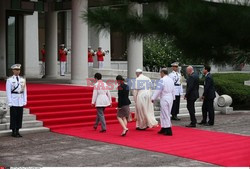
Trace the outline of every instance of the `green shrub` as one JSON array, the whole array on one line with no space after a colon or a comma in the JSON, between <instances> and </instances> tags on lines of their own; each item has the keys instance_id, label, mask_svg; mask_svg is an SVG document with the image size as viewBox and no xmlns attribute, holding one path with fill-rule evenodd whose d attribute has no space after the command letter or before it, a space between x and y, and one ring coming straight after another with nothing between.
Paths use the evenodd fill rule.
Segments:
<instances>
[{"instance_id":1,"label":"green shrub","mask_svg":"<svg viewBox=\"0 0 250 169\"><path fill-rule=\"evenodd\" d=\"M233 101L233 105L232 106L236 109L242 109L240 110L246 109L250 109L250 86L245 86L243 81L250 80L250 74L240 73L228 73L222 74L216 73L218 74L213 74L216 90L217 91L219 95L226 94L232 97Z\"/></svg>"}]
</instances>

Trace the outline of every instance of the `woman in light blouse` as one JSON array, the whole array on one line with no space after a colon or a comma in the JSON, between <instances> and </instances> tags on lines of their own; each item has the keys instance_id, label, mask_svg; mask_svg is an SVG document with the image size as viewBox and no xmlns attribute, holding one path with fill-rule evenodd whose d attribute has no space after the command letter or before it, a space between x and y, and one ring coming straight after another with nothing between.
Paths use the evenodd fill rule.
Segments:
<instances>
[{"instance_id":1,"label":"woman in light blouse","mask_svg":"<svg viewBox=\"0 0 250 169\"><path fill-rule=\"evenodd\" d=\"M101 127L103 128L99 131L102 133L106 132L106 123L104 113L105 108L111 106L112 106L112 101L111 96L108 85L104 82L100 79L102 79L102 75L100 73L96 73L94 77L97 81L98 82L94 85L94 89L92 99L92 104L93 108L95 106L97 110L97 114L96 121L94 125L94 129L96 130L98 126L99 122L101 122Z\"/></svg>"}]
</instances>

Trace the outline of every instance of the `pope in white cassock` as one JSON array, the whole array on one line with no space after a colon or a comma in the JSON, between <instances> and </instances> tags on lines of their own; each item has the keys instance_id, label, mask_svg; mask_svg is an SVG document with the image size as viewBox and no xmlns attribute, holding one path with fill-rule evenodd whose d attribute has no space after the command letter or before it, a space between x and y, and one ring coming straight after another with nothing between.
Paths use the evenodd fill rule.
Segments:
<instances>
[{"instance_id":1,"label":"pope in white cassock","mask_svg":"<svg viewBox=\"0 0 250 169\"><path fill-rule=\"evenodd\" d=\"M156 90L155 91L152 97L152 102L154 102L159 96L160 98L160 102L161 110L160 114L161 130L157 133L171 136L172 136L171 121L170 115L172 107L173 101L175 98L175 88L173 80L167 75L168 73L167 69L162 69L160 73L162 78L160 80L157 84Z\"/></svg>"},{"instance_id":2,"label":"pope in white cassock","mask_svg":"<svg viewBox=\"0 0 250 169\"><path fill-rule=\"evenodd\" d=\"M158 122L155 118L154 111L153 103L151 101L151 82L150 78L147 77L142 74L142 70L141 69L137 69L136 71L136 75L137 77L135 81L135 85L134 88L133 93L135 104L136 110L135 114L136 124L136 129L139 130L144 130L148 128L152 128L153 127L158 126Z\"/></svg>"}]
</instances>

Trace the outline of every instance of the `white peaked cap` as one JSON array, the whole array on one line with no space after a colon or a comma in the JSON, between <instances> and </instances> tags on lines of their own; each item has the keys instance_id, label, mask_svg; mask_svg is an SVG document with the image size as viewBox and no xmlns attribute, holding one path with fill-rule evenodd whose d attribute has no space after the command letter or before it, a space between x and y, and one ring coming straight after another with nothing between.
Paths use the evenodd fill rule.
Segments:
<instances>
[{"instance_id":1,"label":"white peaked cap","mask_svg":"<svg viewBox=\"0 0 250 169\"><path fill-rule=\"evenodd\" d=\"M61 44L60 46L65 46L65 44Z\"/></svg>"},{"instance_id":2,"label":"white peaked cap","mask_svg":"<svg viewBox=\"0 0 250 169\"><path fill-rule=\"evenodd\" d=\"M11 66L11 69L21 69L21 64L15 64Z\"/></svg>"},{"instance_id":3,"label":"white peaked cap","mask_svg":"<svg viewBox=\"0 0 250 169\"><path fill-rule=\"evenodd\" d=\"M91 46L88 46L88 48L91 48Z\"/></svg>"},{"instance_id":4,"label":"white peaked cap","mask_svg":"<svg viewBox=\"0 0 250 169\"><path fill-rule=\"evenodd\" d=\"M172 66L179 66L179 63L177 62L175 62L170 65Z\"/></svg>"},{"instance_id":5,"label":"white peaked cap","mask_svg":"<svg viewBox=\"0 0 250 169\"><path fill-rule=\"evenodd\" d=\"M144 72L140 69L137 69L136 72L137 73L141 73Z\"/></svg>"}]
</instances>

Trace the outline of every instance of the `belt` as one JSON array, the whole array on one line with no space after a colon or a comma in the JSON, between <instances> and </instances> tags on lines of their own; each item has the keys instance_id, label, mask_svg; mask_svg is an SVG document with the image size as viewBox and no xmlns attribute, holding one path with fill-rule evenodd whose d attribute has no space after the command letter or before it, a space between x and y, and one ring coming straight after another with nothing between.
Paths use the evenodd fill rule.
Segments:
<instances>
[{"instance_id":1,"label":"belt","mask_svg":"<svg viewBox=\"0 0 250 169\"><path fill-rule=\"evenodd\" d=\"M179 84L175 84L175 86L182 86Z\"/></svg>"},{"instance_id":2,"label":"belt","mask_svg":"<svg viewBox=\"0 0 250 169\"><path fill-rule=\"evenodd\" d=\"M10 92L13 94L22 94L23 92L18 93L20 92Z\"/></svg>"}]
</instances>

